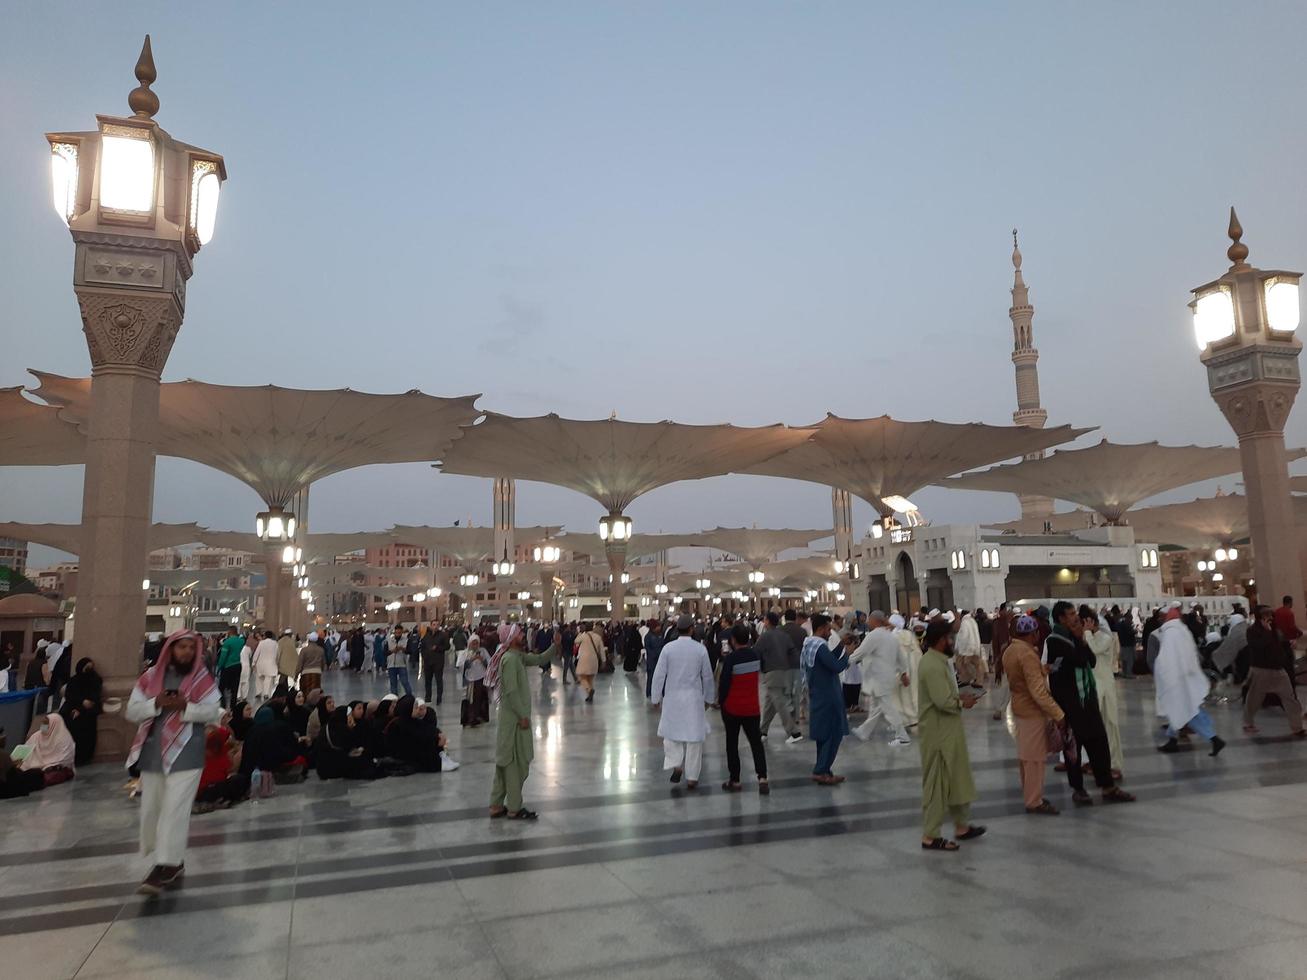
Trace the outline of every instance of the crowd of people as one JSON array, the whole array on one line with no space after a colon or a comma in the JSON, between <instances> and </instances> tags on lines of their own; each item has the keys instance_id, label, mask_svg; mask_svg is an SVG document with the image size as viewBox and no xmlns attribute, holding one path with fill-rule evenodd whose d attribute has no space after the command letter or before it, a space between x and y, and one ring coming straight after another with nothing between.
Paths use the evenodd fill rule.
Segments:
<instances>
[{"instance_id":1,"label":"crowd of people","mask_svg":"<svg viewBox=\"0 0 1307 980\"><path fill-rule=\"evenodd\" d=\"M644 670L647 701L658 711L665 769L677 791L698 791L710 711L719 712L725 737L725 793L743 791L739 735L748 741L759 794L770 794L766 743L775 718L786 743L814 742L813 783L833 788L846 780L834 768L845 736L869 740L883 723L895 748L918 743L922 771L923 849L953 852L986 832L969 818L976 795L961 715L989 695L996 720L1011 712L1020 787L1028 814L1057 815L1058 807L1044 795L1048 762L1066 775L1073 805L1092 806L1084 776L1091 775L1105 804L1134 802L1125 790L1116 683L1146 670L1155 676L1157 714L1164 722L1160 752L1178 752L1192 735L1208 741L1213 757L1225 746L1203 705L1243 693L1245 733L1257 733L1256 714L1270 702L1283 707L1292 733L1305 735L1292 646L1300 636L1289 597L1277 608L1239 608L1218 628L1196 604L1166 603L1143 618L1138 609L1076 607L1065 600L1030 610L917 610L910 618L877 610L845 616L792 609L706 621L687 614L641 623L504 624L470 629L458 622L276 635L268 631L205 638L185 630L145 644L145 667L125 710L138 729L128 763L141 801L142 849L156 861L140 890L155 895L181 878L190 815L272 795L277 785L307 778L364 780L457 770L436 717L451 663L461 695L460 724L471 729L490 722L497 704L490 818L535 820L522 798L534 753L529 668L551 675L555 665L593 701L599 673ZM37 653L28 679L45 690L39 720L25 743L0 754L0 797L21 796L71 779L94 756L104 688L90 657L67 669L71 646L46 642ZM322 689L323 675L332 670L371 674L391 691L378 699L340 704ZM424 683L426 698L414 696L410 670ZM946 819L954 825L952 839L941 834Z\"/></svg>"}]
</instances>

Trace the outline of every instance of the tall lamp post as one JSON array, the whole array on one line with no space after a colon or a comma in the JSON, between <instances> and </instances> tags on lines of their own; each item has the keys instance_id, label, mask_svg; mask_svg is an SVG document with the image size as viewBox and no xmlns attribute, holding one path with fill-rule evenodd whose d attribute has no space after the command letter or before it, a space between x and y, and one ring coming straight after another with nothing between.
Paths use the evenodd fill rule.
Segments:
<instances>
[{"instance_id":1,"label":"tall lamp post","mask_svg":"<svg viewBox=\"0 0 1307 980\"><path fill-rule=\"evenodd\" d=\"M613 511L601 518L599 529L610 571L610 604L613 621L621 622L625 620L625 582L622 574L625 570L627 550L633 530L633 523L630 518Z\"/></svg>"},{"instance_id":2,"label":"tall lamp post","mask_svg":"<svg viewBox=\"0 0 1307 980\"><path fill-rule=\"evenodd\" d=\"M220 186L226 175L222 156L174 140L153 118L161 103L150 87L157 77L148 34L134 71L139 84L128 96L131 117L98 115L96 130L49 134L53 203L75 242L73 282L92 366L91 407L88 419L77 615L79 631L95 639L97 664L106 678L106 694L125 697L136 679L145 620L145 599L137 585L145 571L151 515L161 373L184 317L186 290L194 256L213 234ZM119 716L104 715L98 753L106 758L121 757L128 749L129 728Z\"/></svg>"},{"instance_id":3,"label":"tall lamp post","mask_svg":"<svg viewBox=\"0 0 1307 980\"><path fill-rule=\"evenodd\" d=\"M1239 439L1258 592L1272 603L1282 595L1303 597L1303 580L1297 548L1297 531L1290 497L1284 437L1284 427L1300 386L1298 358L1303 344L1294 336L1300 320L1299 273L1257 269L1247 263L1248 249L1241 241L1243 231L1232 207L1228 235L1233 242L1226 253L1232 264L1223 276L1193 290L1194 298L1189 305L1193 312L1195 334L1207 372L1210 393Z\"/></svg>"}]
</instances>

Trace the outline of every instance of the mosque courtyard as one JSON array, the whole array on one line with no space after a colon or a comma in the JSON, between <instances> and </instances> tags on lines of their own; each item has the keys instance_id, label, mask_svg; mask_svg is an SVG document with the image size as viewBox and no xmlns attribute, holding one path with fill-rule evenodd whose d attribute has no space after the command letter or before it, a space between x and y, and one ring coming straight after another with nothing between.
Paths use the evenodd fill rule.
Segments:
<instances>
[{"instance_id":1,"label":"mosque courtyard","mask_svg":"<svg viewBox=\"0 0 1307 980\"><path fill-rule=\"evenodd\" d=\"M1238 710L1229 704L1211 709L1229 748L1212 760L1203 745L1173 757L1155 752L1152 680L1120 681L1126 787L1139 795L1135 805L1072 810L1064 776L1049 771L1047 794L1064 812L1054 819L1023 814L1012 738L983 701L965 720L979 797L973 814L990 832L955 855L920 850L920 771L917 747L891 748L880 733L867 743L846 739L835 766L849 781L832 789L811 784L812 742L786 745L776 723L767 749L774 791L761 798L745 765L745 793L725 795L721 721L713 712L701 786L695 794L669 786L641 674L601 675L594 704L584 704L579 689L532 673L537 752L525 799L541 816L536 824L487 820L494 727L459 730L452 690L440 713L459 771L366 783L317 780L278 788L275 798L193 818L184 886L154 901L133 894L145 865L136 855L136 809L117 765L88 766L73 782L6 805L8 830L0 839L0 959L6 977L262 978L411 977L472 978L1055 977L1302 977L1307 971L1307 878L1301 858L1307 846L1307 762L1277 710L1264 712L1256 741L1240 734ZM383 681L330 672L325 687L338 697L379 697Z\"/></svg>"}]
</instances>

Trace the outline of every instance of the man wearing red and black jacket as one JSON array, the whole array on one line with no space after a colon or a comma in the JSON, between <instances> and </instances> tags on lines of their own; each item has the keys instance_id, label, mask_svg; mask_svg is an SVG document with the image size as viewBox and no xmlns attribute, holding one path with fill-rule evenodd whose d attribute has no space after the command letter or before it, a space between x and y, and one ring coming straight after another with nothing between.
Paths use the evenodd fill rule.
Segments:
<instances>
[{"instance_id":1,"label":"man wearing red and black jacket","mask_svg":"<svg viewBox=\"0 0 1307 980\"><path fill-rule=\"evenodd\" d=\"M766 759L760 724L759 678L761 666L759 656L750 645L750 632L744 624L737 624L731 629L729 638L731 651L721 660L718 699L725 730L729 778L722 788L728 792L740 792L742 788L740 780L741 766L738 744L739 733L742 727L749 742L759 783L759 794L769 794Z\"/></svg>"}]
</instances>

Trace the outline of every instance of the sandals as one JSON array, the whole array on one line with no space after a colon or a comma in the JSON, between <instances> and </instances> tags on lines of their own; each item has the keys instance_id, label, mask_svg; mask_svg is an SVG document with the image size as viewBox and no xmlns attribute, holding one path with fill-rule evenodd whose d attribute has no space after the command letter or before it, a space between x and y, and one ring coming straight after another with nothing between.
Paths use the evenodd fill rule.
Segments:
<instances>
[{"instance_id":1,"label":"sandals","mask_svg":"<svg viewBox=\"0 0 1307 980\"><path fill-rule=\"evenodd\" d=\"M1087 792L1074 792L1072 798L1073 803L1077 806L1082 807L1089 807L1093 805L1093 799Z\"/></svg>"},{"instance_id":2,"label":"sandals","mask_svg":"<svg viewBox=\"0 0 1307 980\"><path fill-rule=\"evenodd\" d=\"M742 783L727 781L722 784L723 791L730 793L738 793L742 792Z\"/></svg>"},{"instance_id":3,"label":"sandals","mask_svg":"<svg viewBox=\"0 0 1307 980\"><path fill-rule=\"evenodd\" d=\"M759 781L758 788L759 795L770 795L770 785L768 781L764 779Z\"/></svg>"},{"instance_id":4,"label":"sandals","mask_svg":"<svg viewBox=\"0 0 1307 980\"><path fill-rule=\"evenodd\" d=\"M1103 792L1102 799L1105 804L1128 803L1136 802L1136 796L1115 786Z\"/></svg>"},{"instance_id":5,"label":"sandals","mask_svg":"<svg viewBox=\"0 0 1307 980\"><path fill-rule=\"evenodd\" d=\"M923 850L955 852L960 849L959 845L954 841L943 838L935 838L928 842L922 842L921 846Z\"/></svg>"},{"instance_id":6,"label":"sandals","mask_svg":"<svg viewBox=\"0 0 1307 980\"><path fill-rule=\"evenodd\" d=\"M982 836L986 833L987 827L980 825L971 825L966 832L957 835L957 840L970 840L978 838Z\"/></svg>"},{"instance_id":7,"label":"sandals","mask_svg":"<svg viewBox=\"0 0 1307 980\"><path fill-rule=\"evenodd\" d=\"M507 819L512 820L533 821L538 818L538 813L524 808L515 813L511 812L506 813Z\"/></svg>"},{"instance_id":8,"label":"sandals","mask_svg":"<svg viewBox=\"0 0 1307 980\"><path fill-rule=\"evenodd\" d=\"M827 786L833 786L838 784L836 778L832 775L812 775L812 781L820 785Z\"/></svg>"},{"instance_id":9,"label":"sandals","mask_svg":"<svg viewBox=\"0 0 1307 980\"><path fill-rule=\"evenodd\" d=\"M491 811L489 815L491 819L499 819L507 816L508 812L506 808L502 808L497 811Z\"/></svg>"},{"instance_id":10,"label":"sandals","mask_svg":"<svg viewBox=\"0 0 1307 980\"><path fill-rule=\"evenodd\" d=\"M1039 805L1035 807L1027 807L1025 812L1029 814L1048 815L1057 815L1061 812L1048 800L1044 798Z\"/></svg>"},{"instance_id":11,"label":"sandals","mask_svg":"<svg viewBox=\"0 0 1307 980\"><path fill-rule=\"evenodd\" d=\"M683 775L683 770L678 767L673 769L669 781L674 784L680 782Z\"/></svg>"}]
</instances>

